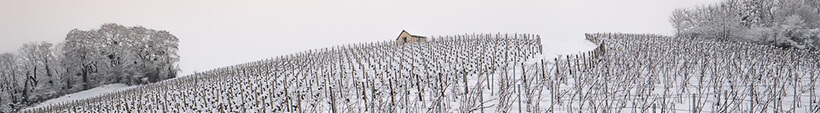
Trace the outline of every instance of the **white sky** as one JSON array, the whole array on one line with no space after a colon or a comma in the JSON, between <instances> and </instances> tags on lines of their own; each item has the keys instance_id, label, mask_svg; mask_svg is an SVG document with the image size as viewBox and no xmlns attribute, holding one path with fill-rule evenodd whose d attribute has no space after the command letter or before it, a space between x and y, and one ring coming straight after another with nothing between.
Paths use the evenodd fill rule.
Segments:
<instances>
[{"instance_id":1,"label":"white sky","mask_svg":"<svg viewBox=\"0 0 820 113\"><path fill-rule=\"evenodd\" d=\"M184 74L252 61L314 49L347 44L393 40L403 28L412 34L433 35L448 35L470 33L531 33L540 34L546 41L583 40L583 33L594 32L614 32L651 33L671 35L673 31L668 19L673 8L683 8L714 3L718 0L261 0L257 1L245 0L46 0L0 0L0 52L14 52L25 43L37 41L57 42L62 41L71 29L78 28L82 30L95 29L104 23L116 23L128 26L140 25L150 29L167 30L180 39L180 65ZM555 46L545 45L545 47L561 48L566 46Z\"/></svg>"}]
</instances>

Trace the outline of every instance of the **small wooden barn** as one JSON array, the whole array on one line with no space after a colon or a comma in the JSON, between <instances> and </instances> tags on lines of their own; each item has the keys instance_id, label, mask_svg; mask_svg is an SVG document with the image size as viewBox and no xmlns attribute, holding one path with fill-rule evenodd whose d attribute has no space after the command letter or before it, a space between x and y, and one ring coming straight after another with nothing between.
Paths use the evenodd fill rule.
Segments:
<instances>
[{"instance_id":1,"label":"small wooden barn","mask_svg":"<svg viewBox=\"0 0 820 113\"><path fill-rule=\"evenodd\" d=\"M402 30L398 37L396 39L397 42L402 44L406 43L410 43L421 42L427 41L427 37L416 35L409 34L409 33L404 30Z\"/></svg>"}]
</instances>

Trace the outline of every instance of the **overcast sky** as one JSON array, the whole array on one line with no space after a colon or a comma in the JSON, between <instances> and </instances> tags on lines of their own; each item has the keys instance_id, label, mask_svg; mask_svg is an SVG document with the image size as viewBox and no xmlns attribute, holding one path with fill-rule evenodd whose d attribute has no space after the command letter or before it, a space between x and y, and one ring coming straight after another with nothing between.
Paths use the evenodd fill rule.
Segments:
<instances>
[{"instance_id":1,"label":"overcast sky","mask_svg":"<svg viewBox=\"0 0 820 113\"><path fill-rule=\"evenodd\" d=\"M650 33L672 35L673 30L668 18L673 8L683 8L714 3L718 0L261 0L257 1L241 0L135 0L131 1L119 0L0 0L0 52L14 52L25 43L37 41L45 41L55 43L62 41L69 30L77 28L83 30L96 29L104 23L116 23L128 26L143 26L150 29L167 30L180 39L180 65L184 74L252 61L314 49L347 44L392 40L404 29L412 34L431 35L449 35L469 33L533 33L541 35L547 48L573 48L583 44L583 33L596 32L613 32Z\"/></svg>"}]
</instances>

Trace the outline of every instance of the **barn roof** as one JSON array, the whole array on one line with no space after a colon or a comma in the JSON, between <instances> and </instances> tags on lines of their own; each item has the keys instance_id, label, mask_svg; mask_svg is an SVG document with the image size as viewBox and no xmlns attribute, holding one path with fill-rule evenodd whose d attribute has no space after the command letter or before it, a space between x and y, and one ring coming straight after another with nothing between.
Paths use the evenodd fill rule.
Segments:
<instances>
[{"instance_id":1,"label":"barn roof","mask_svg":"<svg viewBox=\"0 0 820 113\"><path fill-rule=\"evenodd\" d=\"M427 38L425 36L417 35L412 35L412 34L409 36L413 37L422 38Z\"/></svg>"},{"instance_id":2,"label":"barn roof","mask_svg":"<svg viewBox=\"0 0 820 113\"><path fill-rule=\"evenodd\" d=\"M415 35L411 34L405 30L401 30L403 31L398 35L396 39L402 38L400 37L402 33L406 33L410 35L411 37L422 38L427 38L425 36L417 35Z\"/></svg>"}]
</instances>

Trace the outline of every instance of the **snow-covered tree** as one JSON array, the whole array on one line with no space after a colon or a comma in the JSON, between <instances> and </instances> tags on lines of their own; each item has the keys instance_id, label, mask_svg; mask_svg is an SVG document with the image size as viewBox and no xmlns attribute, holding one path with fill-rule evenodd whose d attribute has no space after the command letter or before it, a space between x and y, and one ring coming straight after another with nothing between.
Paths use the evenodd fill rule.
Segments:
<instances>
[{"instance_id":1,"label":"snow-covered tree","mask_svg":"<svg viewBox=\"0 0 820 113\"><path fill-rule=\"evenodd\" d=\"M77 84L82 86L80 90L88 89L92 87L89 83L89 79L93 77L92 73L97 73L97 68L100 64L99 63L103 59L100 51L98 47L102 47L102 45L92 38L94 34L87 32L75 29L70 31L65 40L65 44L62 49L64 53L65 60L64 65L67 69L67 74L80 76L80 82ZM72 87L67 89L73 89Z\"/></svg>"},{"instance_id":2,"label":"snow-covered tree","mask_svg":"<svg viewBox=\"0 0 820 113\"><path fill-rule=\"evenodd\" d=\"M678 37L699 38L750 42L762 44L773 45L781 47L807 49L816 50L820 44L816 44L818 39L817 32L820 27L820 9L818 5L814 5L817 1L805 0L779 0L771 1L749 0L727 0L717 4L685 9L677 9L673 11L670 21L675 29Z\"/></svg>"},{"instance_id":3,"label":"snow-covered tree","mask_svg":"<svg viewBox=\"0 0 820 113\"><path fill-rule=\"evenodd\" d=\"M67 34L64 42L55 44L44 42L37 42L25 44L19 49L17 54L7 53L0 55L0 94L0 112L15 112L29 105L64 94L76 92L106 84L114 83L143 84L175 77L179 69L176 65L179 60L177 53L178 39L167 31L149 29L142 27L127 27L120 25L110 23L103 24L100 28L86 31L74 29Z\"/></svg>"},{"instance_id":4,"label":"snow-covered tree","mask_svg":"<svg viewBox=\"0 0 820 113\"><path fill-rule=\"evenodd\" d=\"M21 59L19 63L23 70L23 74L26 77L22 80L24 82L22 99L31 102L37 102L55 97L63 93L61 89L62 85L60 78L61 70L62 66L59 64L60 60L56 58L52 49L53 44L46 42L33 42L35 43L24 44L23 47L18 50L19 58Z\"/></svg>"},{"instance_id":5,"label":"snow-covered tree","mask_svg":"<svg viewBox=\"0 0 820 113\"><path fill-rule=\"evenodd\" d=\"M149 29L142 27L127 27L120 25L110 23L102 25L100 29L88 30L90 31L73 30L66 36L66 44L64 48L66 60L70 60L66 67L78 67L74 69L68 69L72 72L82 76L82 83L96 86L101 84L112 83L140 84L150 82L155 82L161 80L175 77L179 70L175 65L178 61L179 56L176 54L178 39L166 31L160 31ZM98 79L100 80L88 81L90 79ZM83 88L88 88L88 85L84 85Z\"/></svg>"},{"instance_id":6,"label":"snow-covered tree","mask_svg":"<svg viewBox=\"0 0 820 113\"><path fill-rule=\"evenodd\" d=\"M22 90L20 86L22 86L19 81L22 81L21 76L18 76L19 71L18 66L16 55L9 53L0 54L0 77L2 77L2 81L0 81L0 89L0 93L2 100L0 100L0 112L10 112L21 107L19 104L22 101L20 97Z\"/></svg>"}]
</instances>

